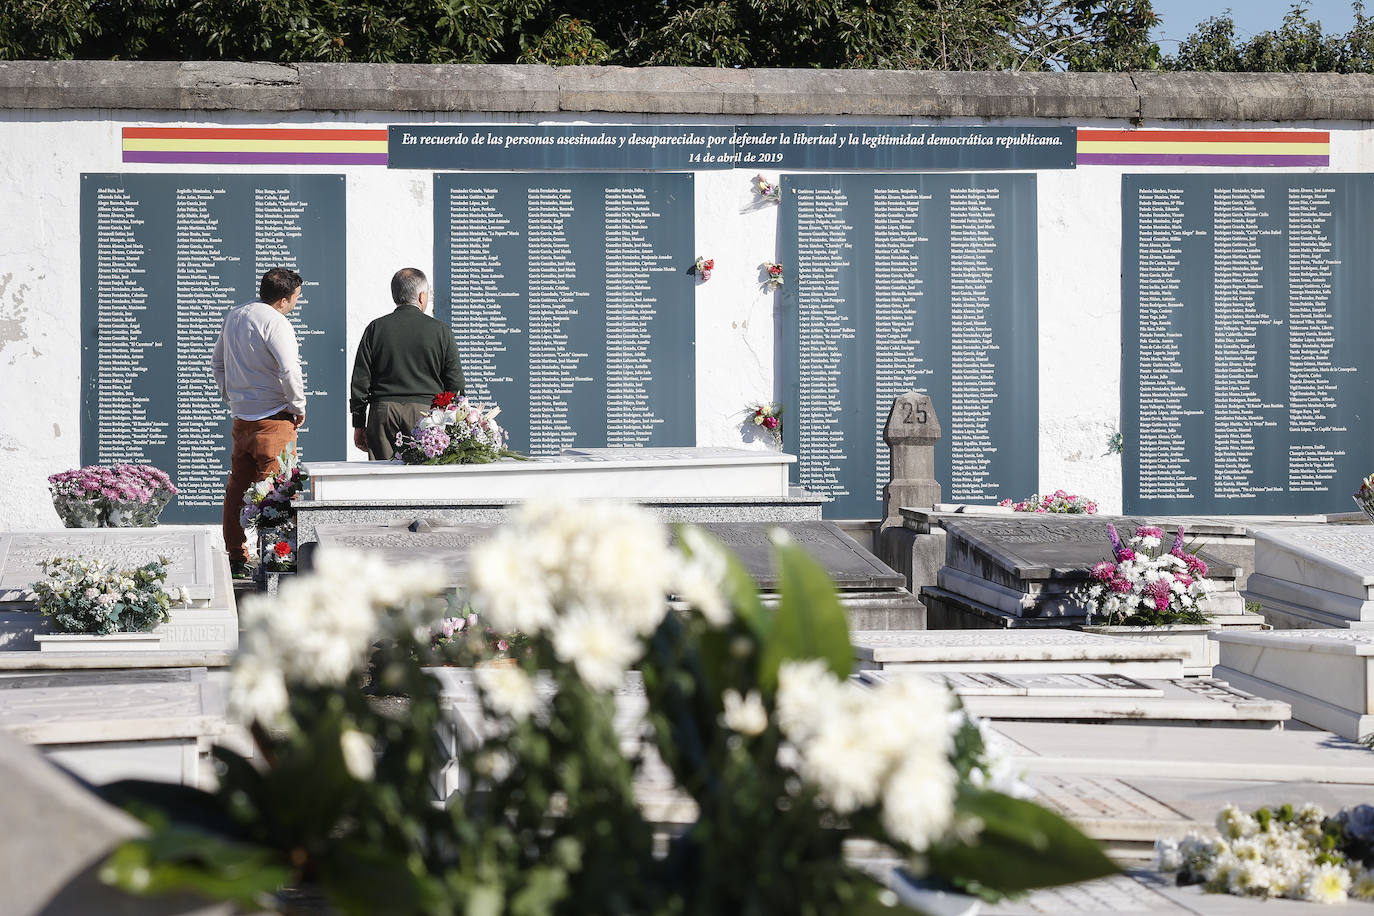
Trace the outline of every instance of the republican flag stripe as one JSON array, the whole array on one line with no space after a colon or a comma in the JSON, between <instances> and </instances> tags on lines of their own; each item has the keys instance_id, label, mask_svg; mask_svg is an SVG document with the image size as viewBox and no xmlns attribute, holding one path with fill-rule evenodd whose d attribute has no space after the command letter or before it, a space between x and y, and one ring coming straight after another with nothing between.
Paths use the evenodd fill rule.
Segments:
<instances>
[{"instance_id":1,"label":"republican flag stripe","mask_svg":"<svg viewBox=\"0 0 1374 916\"><path fill-rule=\"evenodd\" d=\"M281 141L304 140L365 141L384 144L388 141L388 132L385 128L377 129L343 128L183 128L161 127L124 127L122 134L124 140L246 140Z\"/></svg>"},{"instance_id":2,"label":"republican flag stripe","mask_svg":"<svg viewBox=\"0 0 1374 916\"><path fill-rule=\"evenodd\" d=\"M379 143L365 140L342 140L324 139L294 140L288 143L274 143L251 139L135 139L125 138L122 149L127 152L160 151L175 152L179 151L272 152L340 152L387 153L386 142Z\"/></svg>"},{"instance_id":3,"label":"republican flag stripe","mask_svg":"<svg viewBox=\"0 0 1374 916\"><path fill-rule=\"evenodd\" d=\"M1080 147L1085 142L1137 143L1142 142L1266 143L1329 144L1329 131L1321 131L1169 130L1106 130L1081 128L1076 132Z\"/></svg>"}]
</instances>

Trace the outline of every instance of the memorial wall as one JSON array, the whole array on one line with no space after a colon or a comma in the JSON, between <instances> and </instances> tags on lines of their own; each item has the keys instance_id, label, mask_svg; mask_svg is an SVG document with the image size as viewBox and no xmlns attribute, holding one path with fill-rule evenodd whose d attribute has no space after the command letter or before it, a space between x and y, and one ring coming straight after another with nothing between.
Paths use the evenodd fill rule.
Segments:
<instances>
[{"instance_id":1,"label":"memorial wall","mask_svg":"<svg viewBox=\"0 0 1374 916\"><path fill-rule=\"evenodd\" d=\"M81 179L81 464L150 463L168 472L179 492L161 518L166 522L212 522L218 517L228 471L230 419L212 373L212 353L227 310L257 298L259 277L272 266L290 267L305 278L300 299L289 317L299 345L307 400L307 421L297 433L301 458L341 458L337 444L348 424L342 276L337 266L347 257L344 179L332 175L82 174Z\"/></svg>"},{"instance_id":2,"label":"memorial wall","mask_svg":"<svg viewBox=\"0 0 1374 916\"><path fill-rule=\"evenodd\" d=\"M214 522L227 463L228 417L210 378L210 353L225 310L251 298L266 267L293 266L307 281L295 323L310 393L302 447L306 459L363 458L351 445L345 397L353 352L366 323L390 311L389 276L403 265L425 268L436 284L435 313L455 331L471 397L498 403L515 448L546 455L568 446L774 446L748 419L753 403L781 403L785 449L798 454L797 483L831 496L830 518L876 518L888 460L880 436L890 398L908 389L929 392L944 430L936 465L945 501L984 503L1062 488L1095 498L1105 510L1202 514L1315 513L1352 510L1349 495L1374 466L1370 432L1373 243L1374 104L1330 92L1321 111L1265 75L1205 93L1138 76L1126 97L1110 75L831 73L774 83L753 72L683 74L679 88L710 85L709 91L665 96L667 71L646 71L610 92L619 71L478 68L497 84L400 89L374 70L338 68L339 80L305 98L295 87L336 72L262 66L265 81L154 64L99 80L15 95L0 73L0 242L1 512L18 528L55 527L45 476L84 463L149 462L171 472L184 493L163 521ZM781 288L764 284L763 263L782 264ZM757 194L755 175L782 188L777 201ZM690 270L698 257L715 260L709 281ZM104 91L121 80L151 81L138 91Z\"/></svg>"},{"instance_id":3,"label":"memorial wall","mask_svg":"<svg viewBox=\"0 0 1374 916\"><path fill-rule=\"evenodd\" d=\"M1296 514L1350 509L1349 494L1374 467L1374 428L1369 421L1374 399L1374 313L1370 300L1374 273L1374 175L1157 175L1123 177L1123 432L1128 443L1123 473L1126 512L1185 514Z\"/></svg>"}]
</instances>

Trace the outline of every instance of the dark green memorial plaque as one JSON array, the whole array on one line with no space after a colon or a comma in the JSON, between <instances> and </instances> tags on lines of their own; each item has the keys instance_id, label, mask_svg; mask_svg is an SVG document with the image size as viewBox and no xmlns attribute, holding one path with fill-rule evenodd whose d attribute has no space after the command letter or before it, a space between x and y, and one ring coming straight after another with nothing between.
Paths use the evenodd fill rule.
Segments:
<instances>
[{"instance_id":1,"label":"dark green memorial plaque","mask_svg":"<svg viewBox=\"0 0 1374 916\"><path fill-rule=\"evenodd\" d=\"M1351 174L1295 175L1124 175L1123 179L1122 360L1123 499L1125 512L1143 514L1298 514L1353 511L1350 495L1374 466L1374 431L1368 419L1374 404L1374 312L1369 303L1374 281L1374 176Z\"/></svg>"},{"instance_id":2,"label":"dark green memorial plaque","mask_svg":"<svg viewBox=\"0 0 1374 916\"><path fill-rule=\"evenodd\" d=\"M298 448L303 459L342 460L347 422L345 345L345 181L335 175L91 174L82 174L81 210L82 352L81 460L83 464L147 463L168 471L181 493L161 516L169 523L212 523L218 520L229 463L230 416L214 382L210 359L227 310L256 298L260 277L270 267L283 266L299 271L305 282L298 307L289 317L296 329L307 393L307 424L300 430Z\"/></svg>"},{"instance_id":3,"label":"dark green memorial plaque","mask_svg":"<svg viewBox=\"0 0 1374 916\"><path fill-rule=\"evenodd\" d=\"M696 445L695 358L694 227L693 177L685 174L440 174L435 175L435 316L453 326L470 398L502 408L498 421L510 434L510 447L534 455L553 455L568 447L659 447Z\"/></svg>"},{"instance_id":4,"label":"dark green memorial plaque","mask_svg":"<svg viewBox=\"0 0 1374 916\"><path fill-rule=\"evenodd\" d=\"M912 389L930 395L945 433L936 448L936 469L946 502L988 503L1032 493L1038 486L1038 379L1036 185L1033 175L789 175L783 176L780 257L788 275L778 295L785 449L798 455L798 484L834 498L825 511L831 518L871 518L881 515L881 489L890 468L881 433L894 397Z\"/></svg>"}]
</instances>

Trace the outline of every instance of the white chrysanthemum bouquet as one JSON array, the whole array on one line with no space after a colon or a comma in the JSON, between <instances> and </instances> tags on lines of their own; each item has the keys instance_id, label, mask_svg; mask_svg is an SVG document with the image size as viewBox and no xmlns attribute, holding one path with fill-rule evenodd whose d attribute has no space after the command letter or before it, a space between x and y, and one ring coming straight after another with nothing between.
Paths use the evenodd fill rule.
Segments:
<instances>
[{"instance_id":1,"label":"white chrysanthemum bouquet","mask_svg":"<svg viewBox=\"0 0 1374 916\"><path fill-rule=\"evenodd\" d=\"M233 673L231 703L258 743L255 763L220 748L223 776L217 793L177 799L152 821L154 834L124 846L107 870L121 884L190 889L263 907L280 884L313 879L341 912L607 914L809 913L832 916L897 904L894 894L846 859L846 844L859 839L879 842L933 880L988 896L1096 877L1115 870L1095 844L1057 815L1006 791L1005 768L988 754L981 731L940 683L915 677L871 689L849 678L853 661L846 616L824 571L798 547L779 537L777 607L764 606L756 585L724 547L695 528L683 528L677 539L642 508L620 503L529 504L470 556L468 600L485 626L527 639L512 666L474 669L485 722L464 721L462 748L434 740L448 713L426 665L455 660L456 640L435 640L433 625L452 613L433 570L390 567L377 558L320 550L320 571L243 605L244 639ZM653 756L662 762L693 821L664 841L641 807L637 778ZM436 807L432 781L457 752L465 789ZM377 708L372 692L406 697L403 715ZM645 701L616 706L627 685ZM205 817L193 831L177 819Z\"/></svg>"},{"instance_id":2,"label":"white chrysanthemum bouquet","mask_svg":"<svg viewBox=\"0 0 1374 916\"><path fill-rule=\"evenodd\" d=\"M1087 609L1089 622L1101 616L1108 625L1159 626L1173 624L1206 624L1209 619L1204 609L1212 584L1205 578L1209 568L1201 558L1184 550L1184 529L1179 527L1169 552L1161 551L1165 534L1162 529L1152 526L1140 526L1127 543L1122 543L1114 525L1107 525L1115 559L1097 564L1092 571L1092 582L1075 590L1074 597L1077 603Z\"/></svg>"},{"instance_id":3,"label":"white chrysanthemum bouquet","mask_svg":"<svg viewBox=\"0 0 1374 916\"><path fill-rule=\"evenodd\" d=\"M1344 903L1350 897L1374 902L1374 874L1368 867L1374 860L1374 807L1363 805L1343 810L1328 819L1319 807L1309 804L1295 811L1291 806L1261 808L1249 815L1230 804L1221 810L1216 820L1217 836L1209 837L1194 832L1181 839L1163 838L1156 842L1156 865L1161 871L1176 872L1179 885L1202 884L1207 892L1266 898L1288 898L1328 904Z\"/></svg>"}]
</instances>

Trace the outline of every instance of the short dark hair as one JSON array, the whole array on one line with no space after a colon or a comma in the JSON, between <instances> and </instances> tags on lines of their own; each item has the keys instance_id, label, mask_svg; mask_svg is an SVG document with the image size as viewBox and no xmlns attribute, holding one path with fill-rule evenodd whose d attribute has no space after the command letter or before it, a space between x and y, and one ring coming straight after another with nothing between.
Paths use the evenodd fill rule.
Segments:
<instances>
[{"instance_id":1,"label":"short dark hair","mask_svg":"<svg viewBox=\"0 0 1374 916\"><path fill-rule=\"evenodd\" d=\"M262 276L259 293L261 301L270 304L291 296L303 283L301 276L294 271L287 268L276 267L269 270Z\"/></svg>"},{"instance_id":2,"label":"short dark hair","mask_svg":"<svg viewBox=\"0 0 1374 916\"><path fill-rule=\"evenodd\" d=\"M413 304L418 305L419 293L427 290L429 285L425 273L417 268L403 268L395 273L391 281L391 291L394 303L398 305Z\"/></svg>"}]
</instances>

